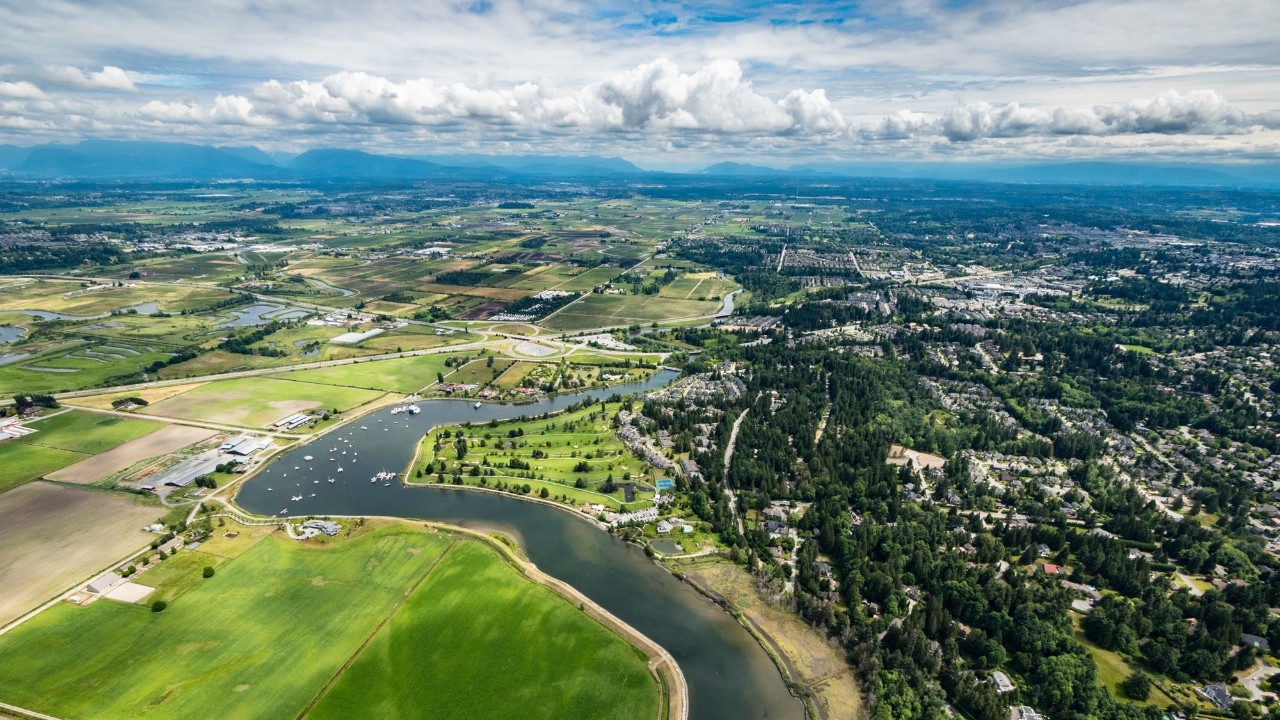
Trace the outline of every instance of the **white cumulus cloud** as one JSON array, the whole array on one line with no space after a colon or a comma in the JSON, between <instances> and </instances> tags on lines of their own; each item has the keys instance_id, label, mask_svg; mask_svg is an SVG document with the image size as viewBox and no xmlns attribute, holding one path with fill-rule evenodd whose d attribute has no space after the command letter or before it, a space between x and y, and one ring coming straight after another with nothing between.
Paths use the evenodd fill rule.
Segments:
<instances>
[{"instance_id":1,"label":"white cumulus cloud","mask_svg":"<svg viewBox=\"0 0 1280 720\"><path fill-rule=\"evenodd\" d=\"M101 71L92 71L87 73L75 66L46 66L42 74L44 80L50 84L78 88L127 91L136 92L137 88L127 72L116 66L104 66Z\"/></svg>"}]
</instances>

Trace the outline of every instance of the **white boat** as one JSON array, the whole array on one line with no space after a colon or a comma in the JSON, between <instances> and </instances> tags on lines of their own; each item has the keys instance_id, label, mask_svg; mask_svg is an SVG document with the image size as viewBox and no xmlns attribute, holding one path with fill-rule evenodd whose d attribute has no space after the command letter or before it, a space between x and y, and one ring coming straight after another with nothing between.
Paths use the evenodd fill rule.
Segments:
<instances>
[{"instance_id":1,"label":"white boat","mask_svg":"<svg viewBox=\"0 0 1280 720\"><path fill-rule=\"evenodd\" d=\"M328 481L331 485L332 484L336 482L335 479L329 477Z\"/></svg>"},{"instance_id":2,"label":"white boat","mask_svg":"<svg viewBox=\"0 0 1280 720\"><path fill-rule=\"evenodd\" d=\"M309 455L305 455L303 459L309 462L313 460L313 456Z\"/></svg>"},{"instance_id":3,"label":"white boat","mask_svg":"<svg viewBox=\"0 0 1280 720\"><path fill-rule=\"evenodd\" d=\"M340 466L337 470L337 472L343 472L343 468L341 467Z\"/></svg>"},{"instance_id":4,"label":"white boat","mask_svg":"<svg viewBox=\"0 0 1280 720\"><path fill-rule=\"evenodd\" d=\"M368 430L367 426L361 426L360 430Z\"/></svg>"},{"instance_id":5,"label":"white boat","mask_svg":"<svg viewBox=\"0 0 1280 720\"><path fill-rule=\"evenodd\" d=\"M315 480L314 479L313 484L318 484L319 482L319 480Z\"/></svg>"},{"instance_id":6,"label":"white boat","mask_svg":"<svg viewBox=\"0 0 1280 720\"><path fill-rule=\"evenodd\" d=\"M479 401L478 401L474 403L474 409L479 409L482 405L483 404Z\"/></svg>"},{"instance_id":7,"label":"white boat","mask_svg":"<svg viewBox=\"0 0 1280 720\"><path fill-rule=\"evenodd\" d=\"M411 405L407 408L407 412L412 415L417 414L422 410L418 405L414 404L415 405Z\"/></svg>"},{"instance_id":8,"label":"white boat","mask_svg":"<svg viewBox=\"0 0 1280 720\"><path fill-rule=\"evenodd\" d=\"M296 495L298 496L294 496L290 499L293 501L299 501L304 498L303 497L302 495Z\"/></svg>"}]
</instances>

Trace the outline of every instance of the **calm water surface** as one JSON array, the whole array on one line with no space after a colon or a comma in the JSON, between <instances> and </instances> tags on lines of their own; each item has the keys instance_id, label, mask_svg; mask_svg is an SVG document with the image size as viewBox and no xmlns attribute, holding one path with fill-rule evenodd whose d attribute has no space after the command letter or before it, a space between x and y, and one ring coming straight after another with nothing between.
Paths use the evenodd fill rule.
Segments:
<instances>
[{"instance_id":1,"label":"calm water surface","mask_svg":"<svg viewBox=\"0 0 1280 720\"><path fill-rule=\"evenodd\" d=\"M648 559L641 550L600 531L592 523L563 510L502 495L443 487L410 487L369 481L379 470L402 471L413 456L418 440L434 425L467 421L484 422L561 410L586 398L603 399L616 392L638 392L664 385L677 375L663 370L644 383L553 398L529 405L484 404L479 408L464 400L437 400L418 402L423 412L414 416L378 411L282 455L240 488L236 502L247 510L264 515L384 515L440 521L474 528L503 529L519 538L530 560L544 571L568 583L670 651L684 672L690 689L691 717L697 720L804 719L803 706L790 695L771 660L748 633L725 612Z\"/></svg>"}]
</instances>

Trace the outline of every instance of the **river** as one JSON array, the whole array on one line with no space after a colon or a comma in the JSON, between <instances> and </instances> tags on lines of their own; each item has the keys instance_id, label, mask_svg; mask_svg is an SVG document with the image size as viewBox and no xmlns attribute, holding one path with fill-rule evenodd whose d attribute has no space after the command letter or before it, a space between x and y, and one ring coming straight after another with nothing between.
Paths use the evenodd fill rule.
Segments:
<instances>
[{"instance_id":1,"label":"river","mask_svg":"<svg viewBox=\"0 0 1280 720\"><path fill-rule=\"evenodd\" d=\"M641 549L618 540L572 512L495 493L440 487L407 487L399 483L369 482L379 470L402 471L412 458L420 438L434 425L467 421L484 422L561 410L586 398L603 399L616 392L640 392L666 384L676 377L672 371L661 371L644 383L561 396L526 405L487 403L478 408L463 400L419 401L420 415L391 414L389 409L377 411L282 455L241 486L235 501L246 510L263 515L380 515L432 520L481 529L501 529L518 538L529 559L543 571L566 582L667 649L678 661L689 685L691 717L697 720L803 719L803 706L790 694L771 660L750 634L727 613L647 558Z\"/></svg>"}]
</instances>

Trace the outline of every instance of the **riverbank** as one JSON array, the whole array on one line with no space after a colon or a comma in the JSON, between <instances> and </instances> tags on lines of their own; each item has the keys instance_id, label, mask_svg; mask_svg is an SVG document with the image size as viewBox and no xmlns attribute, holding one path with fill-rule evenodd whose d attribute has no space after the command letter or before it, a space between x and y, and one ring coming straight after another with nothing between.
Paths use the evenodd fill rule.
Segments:
<instances>
[{"instance_id":1,"label":"riverbank","mask_svg":"<svg viewBox=\"0 0 1280 720\"><path fill-rule=\"evenodd\" d=\"M775 607L756 587L754 578L743 568L720 559L700 557L689 559L668 558L663 564L667 569L729 612L753 635L769 655L793 692L804 701L809 720L861 720L866 717L867 710L860 685L840 650L832 645L820 632L806 624L792 612Z\"/></svg>"}]
</instances>

